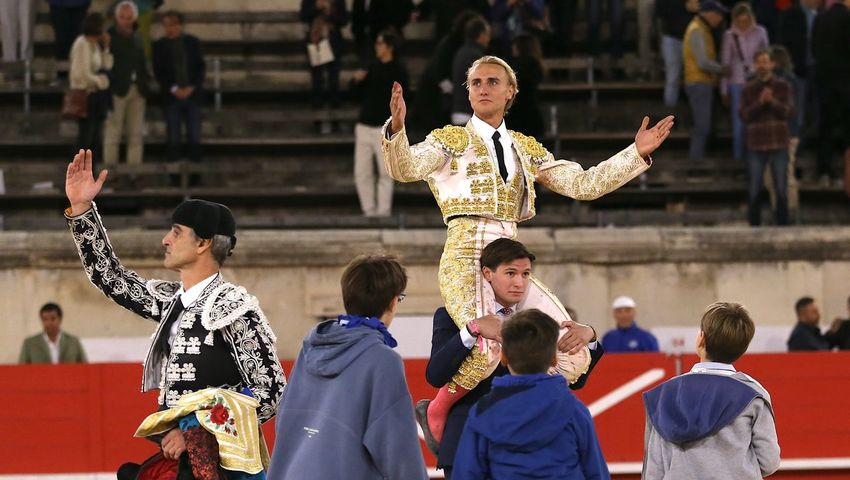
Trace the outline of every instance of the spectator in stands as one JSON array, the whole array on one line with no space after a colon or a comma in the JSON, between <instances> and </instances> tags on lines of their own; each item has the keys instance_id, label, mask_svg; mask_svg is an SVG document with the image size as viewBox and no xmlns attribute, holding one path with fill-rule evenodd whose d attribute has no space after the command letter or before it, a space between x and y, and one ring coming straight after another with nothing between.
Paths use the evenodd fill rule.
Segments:
<instances>
[{"instance_id":1,"label":"spectator in stands","mask_svg":"<svg viewBox=\"0 0 850 480\"><path fill-rule=\"evenodd\" d=\"M754 74L752 67L755 54L767 48L769 44L766 29L756 24L755 17L749 4L745 2L739 2L732 8L732 26L723 35L721 54L721 63L730 71L730 75L721 79L721 93L724 104L730 107L733 139L733 159L740 161L746 159L744 125L739 114L741 103L741 95L745 84Z\"/></svg>"},{"instance_id":2,"label":"spectator in stands","mask_svg":"<svg viewBox=\"0 0 850 480\"><path fill-rule=\"evenodd\" d=\"M144 145L143 140L146 100L149 94L148 77L142 37L134 28L134 23L138 16L137 6L130 0L123 0L115 6L115 24L109 31L114 62L110 77L113 109L107 116L105 130L104 159L107 166L118 164L119 147L123 133L127 134L127 164L138 165L142 163Z\"/></svg>"},{"instance_id":3,"label":"spectator in stands","mask_svg":"<svg viewBox=\"0 0 850 480\"><path fill-rule=\"evenodd\" d=\"M850 350L850 319L835 318L831 326L830 331L825 335L830 339L832 344L842 350ZM850 297L848 297L847 302L848 311L850 312Z\"/></svg>"},{"instance_id":4,"label":"spectator in stands","mask_svg":"<svg viewBox=\"0 0 850 480\"><path fill-rule=\"evenodd\" d=\"M797 323L793 329L787 342L788 350L793 351L828 350L831 348L830 340L822 333L819 327L820 317L820 312L813 298L807 296L799 299L795 305L795 310L797 317Z\"/></svg>"},{"instance_id":5,"label":"spectator in stands","mask_svg":"<svg viewBox=\"0 0 850 480\"><path fill-rule=\"evenodd\" d=\"M153 65L154 73L160 88L165 117L167 140L167 161L172 162L179 161L182 127L185 126L190 161L197 163L201 162L201 111L203 99L203 86L206 72L206 68L199 38L184 32L184 17L182 13L172 10L164 13L161 20L166 35L153 44ZM199 177L194 173L190 178L190 184L194 185L198 183ZM172 175L172 184L180 180Z\"/></svg>"},{"instance_id":6,"label":"spectator in stands","mask_svg":"<svg viewBox=\"0 0 850 480\"><path fill-rule=\"evenodd\" d=\"M544 77L544 68L542 62L542 52L538 38L530 34L524 33L517 36L514 40L512 50L512 65L518 78L522 79L523 88L517 94L513 105L508 116L509 120L519 132L540 139L545 135L545 131L543 116L540 110L538 94L539 86Z\"/></svg>"},{"instance_id":7,"label":"spectator in stands","mask_svg":"<svg viewBox=\"0 0 850 480\"><path fill-rule=\"evenodd\" d=\"M464 43L465 27L468 21L474 18L484 18L473 10L464 10L456 17L454 27L451 32L442 38L439 42L423 73L418 85L418 91L412 102L410 118L410 135L414 138L424 138L425 133L449 124L451 119L453 84L452 79L452 67L454 56Z\"/></svg>"},{"instance_id":8,"label":"spectator in stands","mask_svg":"<svg viewBox=\"0 0 850 480\"><path fill-rule=\"evenodd\" d=\"M676 106L679 99L682 76L683 56L683 39L687 28L699 8L699 0L656 0L656 15L659 19L661 39L660 49L664 64L665 76L664 103L666 107L672 108Z\"/></svg>"},{"instance_id":9,"label":"spectator in stands","mask_svg":"<svg viewBox=\"0 0 850 480\"><path fill-rule=\"evenodd\" d=\"M61 307L55 303L46 303L41 308L39 313L43 329L42 333L26 338L23 343L19 358L19 364L48 364L71 363L87 363L87 358L81 343L78 338L61 330L61 326L63 315Z\"/></svg>"},{"instance_id":10,"label":"spectator in stands","mask_svg":"<svg viewBox=\"0 0 850 480\"><path fill-rule=\"evenodd\" d=\"M483 18L474 17L465 24L464 33L465 42L456 53L452 62L452 82L453 86L451 124L456 125L464 125L472 118L472 108L468 99L468 93L465 85L467 78L467 71L474 61L481 57L490 44L491 32L489 24Z\"/></svg>"},{"instance_id":11,"label":"spectator in stands","mask_svg":"<svg viewBox=\"0 0 850 480\"><path fill-rule=\"evenodd\" d=\"M817 16L813 26L812 39L812 51L815 58L816 78L820 108L818 163L818 172L823 184L833 180L839 183L832 167L832 158L835 146L833 132L836 128L840 133L839 146L843 152L845 167L845 175L850 175L850 60L850 0L838 0L828 10ZM850 182L845 182L844 189L850 189Z\"/></svg>"},{"instance_id":12,"label":"spectator in stands","mask_svg":"<svg viewBox=\"0 0 850 480\"><path fill-rule=\"evenodd\" d=\"M505 58L510 58L513 40L516 36L524 33L541 36L549 30L546 14L545 0L495 0L490 10L490 18L493 40L491 48L495 55Z\"/></svg>"},{"instance_id":13,"label":"spectator in stands","mask_svg":"<svg viewBox=\"0 0 850 480\"><path fill-rule=\"evenodd\" d=\"M689 158L697 161L704 157L707 140L711 132L711 115L713 106L714 92L719 76L727 76L730 70L719 63L714 38L712 31L721 25L728 10L716 0L706 0L701 3L699 13L689 24L685 32L683 43L683 59L685 88L693 118L693 128L690 139Z\"/></svg>"},{"instance_id":14,"label":"spectator in stands","mask_svg":"<svg viewBox=\"0 0 850 480\"><path fill-rule=\"evenodd\" d=\"M68 62L72 45L80 34L82 24L92 0L48 0L50 16L54 33L55 53L56 60L60 63ZM58 65L57 79L67 78L67 74L62 65Z\"/></svg>"},{"instance_id":15,"label":"spectator in stands","mask_svg":"<svg viewBox=\"0 0 850 480\"><path fill-rule=\"evenodd\" d=\"M803 129L803 120L797 107L805 102L805 90L803 86L803 80L795 75L793 65L788 50L780 45L770 47L770 53L776 64L775 75L784 80L791 86L792 96L794 100L794 113L788 120L789 139L788 152L787 182L789 221L794 222L798 219L799 205L799 194L795 167L798 148L800 144L800 136ZM769 191L772 208L776 209L776 194L771 170L765 170L764 181L765 188Z\"/></svg>"},{"instance_id":16,"label":"spectator in stands","mask_svg":"<svg viewBox=\"0 0 850 480\"><path fill-rule=\"evenodd\" d=\"M136 21L137 30L141 36L145 57L147 59L151 59L152 55L152 42L151 31L156 9L160 7L164 2L164 0L133 0L138 10L138 15Z\"/></svg>"},{"instance_id":17,"label":"spectator in stands","mask_svg":"<svg viewBox=\"0 0 850 480\"><path fill-rule=\"evenodd\" d=\"M414 6L412 0L354 0L352 5L351 18L351 27L358 56L362 65L368 66L374 58L374 44L379 34L387 30L393 29L398 35L403 37L403 29L410 21L414 12Z\"/></svg>"},{"instance_id":18,"label":"spectator in stands","mask_svg":"<svg viewBox=\"0 0 850 480\"><path fill-rule=\"evenodd\" d=\"M746 309L739 304L719 302L709 306L703 315L697 339L697 353L700 361L688 373L678 376L643 394L646 411L645 449L642 479L649 480L677 478L756 480L774 473L780 466L780 452L770 394L753 378L736 370L732 364L745 353L755 333L755 325Z\"/></svg>"},{"instance_id":19,"label":"spectator in stands","mask_svg":"<svg viewBox=\"0 0 850 480\"><path fill-rule=\"evenodd\" d=\"M800 90L795 92L795 110L800 126L805 125L806 116L816 121L818 117L817 108L814 58L811 45L813 26L815 19L820 12L823 0L800 0L787 9L781 12L779 17L776 43L781 45L788 49L793 64L796 77L800 79ZM800 140L804 144L806 135L800 135ZM815 108L810 112L809 104Z\"/></svg>"},{"instance_id":20,"label":"spectator in stands","mask_svg":"<svg viewBox=\"0 0 850 480\"><path fill-rule=\"evenodd\" d=\"M637 52L640 63L640 78L647 80L654 69L652 42L656 24L655 19L656 0L645 0L637 2L636 6L637 14L637 28L638 32L637 45Z\"/></svg>"},{"instance_id":21,"label":"spectator in stands","mask_svg":"<svg viewBox=\"0 0 850 480\"><path fill-rule=\"evenodd\" d=\"M454 474L457 479L518 478L600 479L610 478L589 410L570 391L564 377L548 374L549 369L558 363L556 343L560 325L551 317L536 308L516 313L502 324L501 333L502 341L501 360L511 374L492 379L492 390L471 408L457 451Z\"/></svg>"},{"instance_id":22,"label":"spectator in stands","mask_svg":"<svg viewBox=\"0 0 850 480\"><path fill-rule=\"evenodd\" d=\"M787 194L788 176L789 121L793 114L793 93L788 82L774 75L775 63L769 50L765 49L757 53L754 58L756 77L747 83L742 95L739 113L746 127L747 146L749 151L749 172L748 217L750 225L757 226L761 224L761 194L765 167L769 165L773 176L776 195L776 225L787 225L789 221L788 216L788 198Z\"/></svg>"},{"instance_id":23,"label":"spectator in stands","mask_svg":"<svg viewBox=\"0 0 850 480\"><path fill-rule=\"evenodd\" d=\"M435 25L435 40L439 41L447 35L455 31L457 19L463 12L470 11L485 17L489 15L490 4L489 0L424 0L419 3L418 8L423 17L428 17L433 16Z\"/></svg>"},{"instance_id":24,"label":"spectator in stands","mask_svg":"<svg viewBox=\"0 0 850 480\"><path fill-rule=\"evenodd\" d=\"M340 103L339 92L339 80L341 60L343 49L343 42L341 30L349 21L345 0L301 0L300 19L306 26L306 34L305 41L308 46L315 46L316 52L325 52L329 48L328 54L322 54L321 58L311 59L312 105L315 112L326 107L337 109ZM315 126L318 133L325 134L331 133L334 125L329 121L316 121Z\"/></svg>"},{"instance_id":25,"label":"spectator in stands","mask_svg":"<svg viewBox=\"0 0 850 480\"><path fill-rule=\"evenodd\" d=\"M573 54L573 38L578 0L547 0L548 15L551 31L551 35L547 35L544 39L544 50L547 57L552 56L569 56Z\"/></svg>"},{"instance_id":26,"label":"spectator in stands","mask_svg":"<svg viewBox=\"0 0 850 480\"><path fill-rule=\"evenodd\" d=\"M84 18L82 25L82 34L75 40L70 53L70 88L87 91L87 116L78 120L78 132L76 148L93 150L96 161L102 161L103 131L103 124L111 105L110 83L109 72L113 65L113 57L110 51L110 35L105 32L104 17L99 13L91 13Z\"/></svg>"},{"instance_id":27,"label":"spectator in stands","mask_svg":"<svg viewBox=\"0 0 850 480\"><path fill-rule=\"evenodd\" d=\"M602 54L601 41L601 32L603 3L606 4L609 23L609 37L610 43L609 52L613 66L613 72L616 79L624 79L624 73L619 61L622 57L624 52L623 37L625 28L624 17L624 0L609 0L605 2L601 0L586 1L588 28L589 55L596 56Z\"/></svg>"},{"instance_id":28,"label":"spectator in stands","mask_svg":"<svg viewBox=\"0 0 850 480\"><path fill-rule=\"evenodd\" d=\"M275 445L268 476L268 480L311 479L387 479L424 480L428 478L417 433L410 393L406 382L404 365L399 354L392 350L398 345L387 329L393 320L407 284L406 271L394 258L383 256L360 256L351 261L342 274L341 285L345 314L318 324L306 336L278 411Z\"/></svg>"},{"instance_id":29,"label":"spectator in stands","mask_svg":"<svg viewBox=\"0 0 850 480\"><path fill-rule=\"evenodd\" d=\"M0 2L0 36L2 43L4 70L4 75L7 79L15 76L10 69L14 63L33 59L33 37L36 15L39 3L37 0L5 0Z\"/></svg>"},{"instance_id":30,"label":"spectator in stands","mask_svg":"<svg viewBox=\"0 0 850 480\"><path fill-rule=\"evenodd\" d=\"M659 351L658 343L656 337L649 332L638 327L635 321L636 311L636 302L628 296L620 296L615 299L612 304L613 315L616 323L616 328L609 331L602 337L602 344L604 351L614 353L643 352L655 352Z\"/></svg>"},{"instance_id":31,"label":"spectator in stands","mask_svg":"<svg viewBox=\"0 0 850 480\"><path fill-rule=\"evenodd\" d=\"M367 71L360 70L354 73L353 87L360 96L361 106L355 133L354 177L360 205L364 215L368 217L388 217L391 212L394 181L388 174L384 166L381 150L381 127L390 115L389 104L393 83L398 82L405 89L408 85L408 74L406 68L399 60L397 54L400 47L400 37L392 30L387 30L378 35L374 47L376 60L372 63ZM376 182L375 169L378 173Z\"/></svg>"}]
</instances>

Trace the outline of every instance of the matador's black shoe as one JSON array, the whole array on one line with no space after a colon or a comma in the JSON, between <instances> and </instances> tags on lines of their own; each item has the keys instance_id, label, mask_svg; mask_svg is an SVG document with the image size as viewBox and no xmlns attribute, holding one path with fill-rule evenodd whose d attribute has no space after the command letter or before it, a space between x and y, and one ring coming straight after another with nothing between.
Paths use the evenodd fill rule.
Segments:
<instances>
[{"instance_id":1,"label":"matador's black shoe","mask_svg":"<svg viewBox=\"0 0 850 480\"><path fill-rule=\"evenodd\" d=\"M432 454L436 456L439 450L439 443L433 435L428 424L427 417L427 410L431 400L425 399L418 401L415 406L415 414L417 422L422 430L425 442L428 449Z\"/></svg>"}]
</instances>

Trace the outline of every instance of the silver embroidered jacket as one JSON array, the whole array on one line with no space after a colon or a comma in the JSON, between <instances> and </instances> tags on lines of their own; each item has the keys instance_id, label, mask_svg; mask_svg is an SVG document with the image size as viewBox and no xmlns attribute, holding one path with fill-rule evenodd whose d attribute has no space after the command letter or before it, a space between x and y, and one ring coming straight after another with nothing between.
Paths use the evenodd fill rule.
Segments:
<instances>
[{"instance_id":1,"label":"silver embroidered jacket","mask_svg":"<svg viewBox=\"0 0 850 480\"><path fill-rule=\"evenodd\" d=\"M142 390L160 389L159 404L174 407L182 395L209 387L219 387L239 391L247 386L259 402L258 417L262 423L275 415L286 381L284 373L276 353L275 337L256 299L243 288L224 281L218 276L204 289L197 301L183 313L178 331L168 356L157 347L157 339L169 332L163 332L164 321L176 302L176 295L181 286L179 282L143 279L135 272L124 268L115 254L94 203L90 210L78 216L66 217L86 273L91 282L111 300L138 315L158 323L144 366Z\"/></svg>"}]
</instances>

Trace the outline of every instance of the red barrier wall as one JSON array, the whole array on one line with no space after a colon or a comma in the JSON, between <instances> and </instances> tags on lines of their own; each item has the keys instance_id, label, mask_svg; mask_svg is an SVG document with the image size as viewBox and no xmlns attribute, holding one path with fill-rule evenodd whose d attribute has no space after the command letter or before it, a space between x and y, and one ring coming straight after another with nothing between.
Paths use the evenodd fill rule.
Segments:
<instances>
[{"instance_id":1,"label":"red barrier wall","mask_svg":"<svg viewBox=\"0 0 850 480\"><path fill-rule=\"evenodd\" d=\"M13 415L5 415L0 451L0 474L25 473L101 472L114 471L122 462L142 460L155 452L156 445L131 436L142 419L154 409L157 392L139 393L141 366L134 363L49 366L0 366L0 404ZM850 400L850 352L830 353L758 354L745 356L736 366L761 382L772 395L783 459L850 457L850 416L846 413ZM597 432L608 462L641 462L644 416L640 394L634 394L595 417ZM600 361L586 387L577 394L588 405L629 381L653 368L663 368L667 379L675 374L675 359L659 354L608 354ZM405 360L407 377L414 400L432 396L435 390L424 379L425 360ZM849 478L850 470L840 472L784 473L779 478ZM271 447L274 437L274 422L268 422L264 429ZM681 363L686 371L696 362L696 357L686 355ZM286 373L291 372L291 361L283 362ZM434 465L434 459L426 453L427 464Z\"/></svg>"}]
</instances>

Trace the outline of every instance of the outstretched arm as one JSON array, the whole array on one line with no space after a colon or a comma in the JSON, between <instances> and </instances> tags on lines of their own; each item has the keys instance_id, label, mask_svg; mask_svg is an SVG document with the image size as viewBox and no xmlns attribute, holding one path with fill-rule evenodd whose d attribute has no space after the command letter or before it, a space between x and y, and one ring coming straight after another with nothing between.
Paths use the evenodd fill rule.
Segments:
<instances>
[{"instance_id":1,"label":"outstretched arm","mask_svg":"<svg viewBox=\"0 0 850 480\"><path fill-rule=\"evenodd\" d=\"M156 321L160 320L162 312L159 304L147 288L147 281L133 271L124 268L115 254L93 201L101 189L107 177L107 171L102 171L95 180L92 173L92 150L80 151L68 166L66 177L66 194L71 206L66 212L66 217L86 273L90 281L108 297L121 306L139 315Z\"/></svg>"},{"instance_id":2,"label":"outstretched arm","mask_svg":"<svg viewBox=\"0 0 850 480\"><path fill-rule=\"evenodd\" d=\"M423 180L445 163L447 159L446 153L436 145L430 136L425 142L412 146L409 143L404 126L406 114L406 106L403 96L403 88L398 82L394 82L390 104L390 109L392 116L384 126L382 133L382 148L384 164L389 175L397 181L408 182Z\"/></svg>"},{"instance_id":3,"label":"outstretched arm","mask_svg":"<svg viewBox=\"0 0 850 480\"><path fill-rule=\"evenodd\" d=\"M102 170L95 181L93 176L92 157L92 150L81 150L75 156L71 163L67 167L65 188L67 197L71 206L70 216L77 216L89 210L92 206L92 202L101 189L108 175L108 170Z\"/></svg>"},{"instance_id":4,"label":"outstretched arm","mask_svg":"<svg viewBox=\"0 0 850 480\"><path fill-rule=\"evenodd\" d=\"M670 115L648 130L649 118L645 117L635 137L635 143L600 164L585 170L578 163L561 160L556 161L551 155L539 166L536 179L539 183L559 194L580 200L594 200L618 188L648 169L650 165L650 156L668 137L673 124L674 118Z\"/></svg>"}]
</instances>

